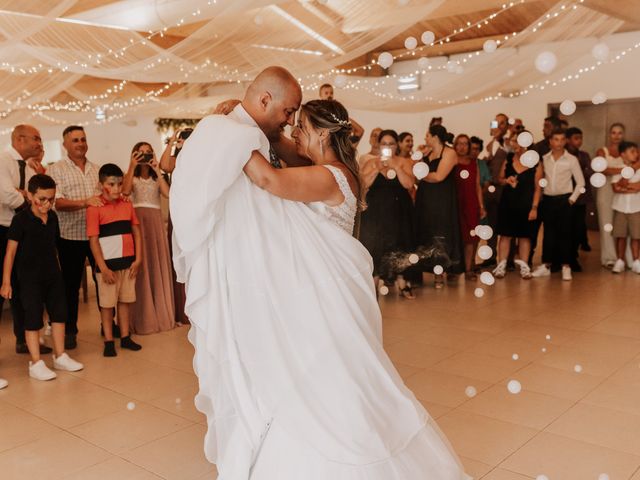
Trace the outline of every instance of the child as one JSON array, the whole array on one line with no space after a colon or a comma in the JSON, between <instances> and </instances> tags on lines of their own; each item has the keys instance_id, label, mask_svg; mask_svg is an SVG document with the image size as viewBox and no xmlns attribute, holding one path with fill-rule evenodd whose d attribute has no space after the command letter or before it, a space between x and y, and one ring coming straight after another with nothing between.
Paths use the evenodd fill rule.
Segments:
<instances>
[{"instance_id":1,"label":"child","mask_svg":"<svg viewBox=\"0 0 640 480\"><path fill-rule=\"evenodd\" d=\"M105 341L104 352L105 357L117 356L113 338L113 329L114 309L117 305L122 348L136 351L143 348L131 339L129 330L131 305L136 299L135 287L136 283L136 276L142 262L141 237L138 220L131 203L123 200L121 196L124 173L116 164L106 164L99 169L99 179L102 189L103 206L96 207L90 206L87 210L87 232L91 250L96 262L97 271L96 275L100 309Z\"/></svg>"},{"instance_id":2,"label":"child","mask_svg":"<svg viewBox=\"0 0 640 480\"><path fill-rule=\"evenodd\" d=\"M28 198L31 206L22 210L13 217L7 236L8 241L3 272L3 280L0 293L3 297L8 299L12 297L11 276L15 264L18 284L20 285L19 299L25 312L25 337L31 360L29 364L29 377L40 380L51 380L57 377L56 373L49 369L40 357L39 331L43 328L43 305L45 305L52 325L54 348L53 365L56 370L77 371L83 369L83 365L69 357L64 350L65 323L67 314L65 286L59 265L56 245L60 235L57 215L52 210L56 192L56 184L52 178L43 174L36 174L28 181Z\"/></svg>"},{"instance_id":3,"label":"child","mask_svg":"<svg viewBox=\"0 0 640 480\"><path fill-rule=\"evenodd\" d=\"M635 173L631 179L623 179L621 175L615 175L612 179L612 185L614 192L612 207L614 211L613 229L612 233L616 241L617 259L612 269L612 273L622 273L625 269L625 263L624 259L628 235L631 239L631 250L633 258L632 269L634 273L640 274L640 168L638 147L636 143L623 141L619 146L619 153L626 166L634 167Z\"/></svg>"}]
</instances>

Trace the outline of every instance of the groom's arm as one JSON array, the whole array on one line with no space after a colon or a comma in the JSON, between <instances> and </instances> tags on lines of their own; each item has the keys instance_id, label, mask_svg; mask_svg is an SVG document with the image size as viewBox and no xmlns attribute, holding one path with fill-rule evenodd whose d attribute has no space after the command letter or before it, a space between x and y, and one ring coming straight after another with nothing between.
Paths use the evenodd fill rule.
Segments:
<instances>
[{"instance_id":1,"label":"groom's arm","mask_svg":"<svg viewBox=\"0 0 640 480\"><path fill-rule=\"evenodd\" d=\"M308 159L299 155L298 155L296 146L294 141L281 134L279 141L271 143L271 145L277 156L289 167L310 166L312 162Z\"/></svg>"}]
</instances>

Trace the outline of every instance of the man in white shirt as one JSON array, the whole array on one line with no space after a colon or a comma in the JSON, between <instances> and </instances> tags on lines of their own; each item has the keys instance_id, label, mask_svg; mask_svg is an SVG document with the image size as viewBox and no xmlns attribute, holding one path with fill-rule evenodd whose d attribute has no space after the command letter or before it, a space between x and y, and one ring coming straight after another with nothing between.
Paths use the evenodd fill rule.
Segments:
<instances>
[{"instance_id":1,"label":"man in white shirt","mask_svg":"<svg viewBox=\"0 0 640 480\"><path fill-rule=\"evenodd\" d=\"M68 126L63 132L63 144L69 157L60 160L50 167L48 172L57 184L55 208L59 217L61 236L59 247L59 258L65 283L68 309L68 317L65 333L65 349L70 350L76 348L79 295L80 286L87 258L93 266L94 261L90 249L86 229L86 209L90 206L102 206L102 201L99 196L98 183L98 166L87 160L86 154L88 150L87 138L84 129L79 126Z\"/></svg>"},{"instance_id":2,"label":"man in white shirt","mask_svg":"<svg viewBox=\"0 0 640 480\"><path fill-rule=\"evenodd\" d=\"M585 185L585 181L578 159L565 150L566 136L564 130L556 129L551 134L549 141L551 151L542 157L546 184L543 191L542 208L541 216L544 228L542 264L531 274L535 277L549 276L551 273L550 264L562 264L562 280L570 281L572 277L571 267L572 257L572 212L571 207L576 201Z\"/></svg>"},{"instance_id":3,"label":"man in white shirt","mask_svg":"<svg viewBox=\"0 0 640 480\"><path fill-rule=\"evenodd\" d=\"M44 150L40 133L35 127L28 125L19 125L14 128L11 137L12 147L0 154L0 267L4 262L7 240L6 236L15 212L27 205L26 198L26 186L30 178L35 174L44 154ZM14 293L11 304L14 334L16 338L16 353L28 353L25 337L24 324L24 312L20 304L18 292L19 288L14 277L12 284ZM40 353L50 353L52 349L43 345ZM4 299L0 296L0 313L2 310Z\"/></svg>"},{"instance_id":4,"label":"man in white shirt","mask_svg":"<svg viewBox=\"0 0 640 480\"><path fill-rule=\"evenodd\" d=\"M640 274L640 170L638 146L633 142L622 141L619 146L619 153L626 166L632 167L636 171L631 178L623 178L621 174L612 176L612 185L614 192L612 206L614 213L612 234L616 241L617 259L612 269L612 273L621 273L627 268L624 260L627 247L627 237L631 238L631 249L633 260L631 268L634 273Z\"/></svg>"}]
</instances>

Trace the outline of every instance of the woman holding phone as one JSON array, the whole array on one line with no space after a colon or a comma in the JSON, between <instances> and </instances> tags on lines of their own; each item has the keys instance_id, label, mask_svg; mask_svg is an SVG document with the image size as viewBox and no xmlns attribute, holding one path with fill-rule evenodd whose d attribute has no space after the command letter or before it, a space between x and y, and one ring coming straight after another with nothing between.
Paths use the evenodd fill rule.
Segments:
<instances>
[{"instance_id":1,"label":"woman holding phone","mask_svg":"<svg viewBox=\"0 0 640 480\"><path fill-rule=\"evenodd\" d=\"M163 176L151 144L139 141L132 149L130 165L123 182L123 195L130 195L140 223L143 242L143 267L137 276L136 285L136 300L131 326L132 331L138 334L149 334L172 329L175 325L173 283L169 247L160 205L161 197L169 198L169 186Z\"/></svg>"},{"instance_id":2,"label":"woman holding phone","mask_svg":"<svg viewBox=\"0 0 640 480\"><path fill-rule=\"evenodd\" d=\"M413 162L410 158L406 158L396 155L398 147L398 134L392 130L383 130L378 136L381 156L368 156L361 165L360 174L363 185L366 189L366 207L362 213L360 229L360 240L373 257L374 267L374 278L380 290L386 283L396 282L399 293L403 298L414 299L411 284L407 282L403 275L409 265L406 260L410 254L413 244L413 208L408 189L413 187L415 180L412 170Z\"/></svg>"}]
</instances>

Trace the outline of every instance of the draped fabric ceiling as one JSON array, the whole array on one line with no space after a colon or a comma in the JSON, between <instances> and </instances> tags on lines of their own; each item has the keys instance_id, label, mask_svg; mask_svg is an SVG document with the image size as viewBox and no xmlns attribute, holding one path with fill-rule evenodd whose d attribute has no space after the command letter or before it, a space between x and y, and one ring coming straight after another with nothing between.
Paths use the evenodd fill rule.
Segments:
<instances>
[{"instance_id":1,"label":"draped fabric ceiling","mask_svg":"<svg viewBox=\"0 0 640 480\"><path fill-rule=\"evenodd\" d=\"M5 127L22 122L53 124L96 120L96 112L104 111L107 120L134 115L200 117L221 100L240 95L247 81L267 65L280 64L298 76L310 98L321 83L336 81L337 69L345 69L346 81L337 81L348 93L350 107L394 111L423 111L438 105L481 100L486 97L514 92L552 77L562 69L592 64L591 47L602 40L611 48L611 57L640 40L640 4L639 0L516 0L512 3L496 0L288 0L0 0L0 123ZM557 54L559 69L547 76L536 70L534 60L542 50ZM421 69L420 90L405 94L397 93L398 77ZM401 57L386 71L372 63L383 51ZM416 37L421 48L412 54L403 46L408 35ZM482 51L485 40L500 40L499 50L491 54ZM435 45L424 47L419 38L427 30L435 33ZM417 67L419 57L429 57L429 67ZM447 69L449 59L461 68Z\"/></svg>"}]
</instances>

